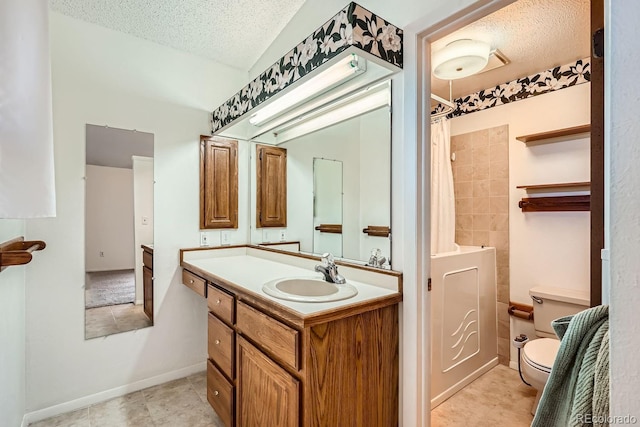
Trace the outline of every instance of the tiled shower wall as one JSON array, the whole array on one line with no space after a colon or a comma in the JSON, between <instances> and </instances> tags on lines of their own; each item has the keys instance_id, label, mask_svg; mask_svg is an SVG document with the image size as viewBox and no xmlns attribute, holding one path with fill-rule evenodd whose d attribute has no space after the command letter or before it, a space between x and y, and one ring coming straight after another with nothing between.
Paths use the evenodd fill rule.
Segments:
<instances>
[{"instance_id":1,"label":"tiled shower wall","mask_svg":"<svg viewBox=\"0 0 640 427\"><path fill-rule=\"evenodd\" d=\"M456 204L456 242L461 245L490 246L496 247L498 335L498 351L500 363L509 365L510 337L508 308L509 300L509 214L508 204L509 176L508 125L497 127L451 137L451 151L456 157L452 162Z\"/></svg>"}]
</instances>

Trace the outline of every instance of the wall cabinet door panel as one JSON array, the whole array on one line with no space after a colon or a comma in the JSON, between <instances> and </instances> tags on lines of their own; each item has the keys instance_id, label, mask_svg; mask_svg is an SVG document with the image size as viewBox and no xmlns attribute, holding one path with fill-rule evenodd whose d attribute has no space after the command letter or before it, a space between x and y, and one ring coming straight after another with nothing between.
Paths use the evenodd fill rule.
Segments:
<instances>
[{"instance_id":1,"label":"wall cabinet door panel","mask_svg":"<svg viewBox=\"0 0 640 427\"><path fill-rule=\"evenodd\" d=\"M238 162L237 158L238 148L238 141L215 137L202 136L200 151L200 229L238 228Z\"/></svg>"},{"instance_id":2,"label":"wall cabinet door panel","mask_svg":"<svg viewBox=\"0 0 640 427\"><path fill-rule=\"evenodd\" d=\"M287 160L286 149L272 146L256 145L257 162L256 173L257 190L256 199L256 219L258 228L265 227L286 227L287 205L287 189L286 166Z\"/></svg>"}]
</instances>

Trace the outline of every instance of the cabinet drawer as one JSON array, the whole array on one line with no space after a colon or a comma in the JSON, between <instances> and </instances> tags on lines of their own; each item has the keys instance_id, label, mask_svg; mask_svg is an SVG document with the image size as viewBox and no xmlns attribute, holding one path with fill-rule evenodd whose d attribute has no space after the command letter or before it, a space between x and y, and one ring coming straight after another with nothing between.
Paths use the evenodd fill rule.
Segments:
<instances>
[{"instance_id":1,"label":"cabinet drawer","mask_svg":"<svg viewBox=\"0 0 640 427\"><path fill-rule=\"evenodd\" d=\"M270 317L259 311L241 302L238 302L237 311L237 320L236 322L238 331L250 339L273 356L295 369L299 369L298 338L299 332Z\"/></svg>"},{"instance_id":2,"label":"cabinet drawer","mask_svg":"<svg viewBox=\"0 0 640 427\"><path fill-rule=\"evenodd\" d=\"M217 317L221 319L225 322L230 325L234 324L235 305L233 296L213 286L209 285L208 288L207 299L208 307L211 312L215 313Z\"/></svg>"},{"instance_id":3,"label":"cabinet drawer","mask_svg":"<svg viewBox=\"0 0 640 427\"><path fill-rule=\"evenodd\" d=\"M233 378L233 373L234 331L217 318L211 313L208 314L208 352L209 356L218 366L222 372L226 374L228 378Z\"/></svg>"},{"instance_id":4,"label":"cabinet drawer","mask_svg":"<svg viewBox=\"0 0 640 427\"><path fill-rule=\"evenodd\" d=\"M207 400L213 408L226 427L231 427L233 424L233 404L234 394L233 387L209 360L207 363Z\"/></svg>"},{"instance_id":5,"label":"cabinet drawer","mask_svg":"<svg viewBox=\"0 0 640 427\"><path fill-rule=\"evenodd\" d=\"M201 296L205 297L206 285L206 280L194 274L187 270L183 269L182 277L182 281L184 285L185 285Z\"/></svg>"},{"instance_id":6,"label":"cabinet drawer","mask_svg":"<svg viewBox=\"0 0 640 427\"><path fill-rule=\"evenodd\" d=\"M143 251L143 265L148 268L152 270L153 270L153 255L150 253L146 251Z\"/></svg>"}]
</instances>

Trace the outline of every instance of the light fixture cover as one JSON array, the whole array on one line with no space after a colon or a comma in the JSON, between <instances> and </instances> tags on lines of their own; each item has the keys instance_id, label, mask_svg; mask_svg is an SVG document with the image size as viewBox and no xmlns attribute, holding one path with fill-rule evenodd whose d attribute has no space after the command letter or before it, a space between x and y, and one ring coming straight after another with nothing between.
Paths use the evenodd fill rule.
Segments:
<instances>
[{"instance_id":1,"label":"light fixture cover","mask_svg":"<svg viewBox=\"0 0 640 427\"><path fill-rule=\"evenodd\" d=\"M432 57L433 67L433 73L437 78L445 80L452 80L467 77L481 71L487 64L491 49L489 44L481 41L466 39L462 39L450 43L440 50L433 53Z\"/></svg>"}]
</instances>

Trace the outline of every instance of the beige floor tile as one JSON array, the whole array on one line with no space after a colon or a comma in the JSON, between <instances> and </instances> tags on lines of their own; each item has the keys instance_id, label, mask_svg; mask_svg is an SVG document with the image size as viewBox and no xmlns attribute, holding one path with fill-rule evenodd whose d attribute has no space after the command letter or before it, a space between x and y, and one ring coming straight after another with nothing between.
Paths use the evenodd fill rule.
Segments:
<instances>
[{"instance_id":1,"label":"beige floor tile","mask_svg":"<svg viewBox=\"0 0 640 427\"><path fill-rule=\"evenodd\" d=\"M190 381L186 378L182 378L142 390L144 397L149 404L155 401L166 400L167 398L171 398L188 390L193 390Z\"/></svg>"},{"instance_id":2,"label":"beige floor tile","mask_svg":"<svg viewBox=\"0 0 640 427\"><path fill-rule=\"evenodd\" d=\"M498 365L430 412L433 427L470 427L479 426L509 427L530 426L532 419L531 408L535 399L536 391L522 383L516 371L502 365Z\"/></svg>"},{"instance_id":3,"label":"beige floor tile","mask_svg":"<svg viewBox=\"0 0 640 427\"><path fill-rule=\"evenodd\" d=\"M163 418L155 420L155 427L223 427L222 423L213 410L208 404L200 403L199 405L194 407L187 411L177 411L170 414Z\"/></svg>"},{"instance_id":4,"label":"beige floor tile","mask_svg":"<svg viewBox=\"0 0 640 427\"><path fill-rule=\"evenodd\" d=\"M206 371L192 375L188 377L188 378L192 385L194 389L198 394L203 402L207 404L207 398L206 375Z\"/></svg>"},{"instance_id":5,"label":"beige floor tile","mask_svg":"<svg viewBox=\"0 0 640 427\"><path fill-rule=\"evenodd\" d=\"M90 422L87 408L85 408L80 410L74 411L44 420L28 425L34 427L90 427Z\"/></svg>"},{"instance_id":6,"label":"beige floor tile","mask_svg":"<svg viewBox=\"0 0 640 427\"><path fill-rule=\"evenodd\" d=\"M94 405L89 408L89 415L91 423L91 427L142 426L154 426L146 405L147 404L141 391L117 398L98 404Z\"/></svg>"}]
</instances>

